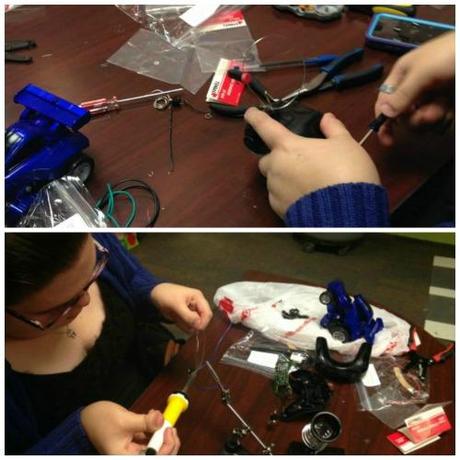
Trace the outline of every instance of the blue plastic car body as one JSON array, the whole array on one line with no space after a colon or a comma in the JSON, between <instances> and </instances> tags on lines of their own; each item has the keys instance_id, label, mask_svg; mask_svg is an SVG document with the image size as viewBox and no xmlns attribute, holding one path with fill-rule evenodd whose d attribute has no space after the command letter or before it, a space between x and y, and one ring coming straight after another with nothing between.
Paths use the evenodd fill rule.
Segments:
<instances>
[{"instance_id":1,"label":"blue plastic car body","mask_svg":"<svg viewBox=\"0 0 460 460\"><path fill-rule=\"evenodd\" d=\"M6 221L8 226L15 226L26 213L38 190L50 182L71 172L73 167L81 156L83 150L89 146L89 139L77 131L90 120L90 115L87 110L50 93L36 86L29 84L16 94L14 101L25 107L18 121L9 127L6 131L5 154L5 181Z\"/></svg>"},{"instance_id":2,"label":"blue plastic car body","mask_svg":"<svg viewBox=\"0 0 460 460\"><path fill-rule=\"evenodd\" d=\"M383 329L384 326L381 318L374 319L372 309L363 296L357 295L353 298L348 295L342 282L337 280L328 284L326 291L321 294L320 299L322 303L327 305L327 312L320 322L321 326L328 329L333 337L343 342L353 341L362 337L369 343L373 344L376 334Z\"/></svg>"}]
</instances>

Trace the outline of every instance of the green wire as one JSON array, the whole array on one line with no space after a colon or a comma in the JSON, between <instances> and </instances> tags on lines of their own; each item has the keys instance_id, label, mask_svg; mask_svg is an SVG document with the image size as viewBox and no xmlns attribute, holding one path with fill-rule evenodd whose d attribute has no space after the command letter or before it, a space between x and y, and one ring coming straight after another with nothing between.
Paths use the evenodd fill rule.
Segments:
<instances>
[{"instance_id":1,"label":"green wire","mask_svg":"<svg viewBox=\"0 0 460 460\"><path fill-rule=\"evenodd\" d=\"M134 220L137 214L137 206L136 201L133 196L129 192L125 191L121 191L113 190L111 184L108 182L106 195L102 198L95 204L97 208L101 209L101 204L105 197L107 197L107 208L105 212L103 209L105 215L111 222L114 226L119 227L121 226L117 219L114 217L115 205L115 198L118 196L124 196L130 201L131 207L131 211L123 227L130 227Z\"/></svg>"}]
</instances>

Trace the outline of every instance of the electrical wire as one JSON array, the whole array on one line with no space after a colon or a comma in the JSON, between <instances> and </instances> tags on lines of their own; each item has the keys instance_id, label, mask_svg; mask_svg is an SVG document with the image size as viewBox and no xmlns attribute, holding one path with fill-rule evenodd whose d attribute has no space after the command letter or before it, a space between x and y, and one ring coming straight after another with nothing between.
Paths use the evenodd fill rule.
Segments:
<instances>
[{"instance_id":1,"label":"electrical wire","mask_svg":"<svg viewBox=\"0 0 460 460\"><path fill-rule=\"evenodd\" d=\"M137 215L138 209L136 200L130 192L132 190L140 190L148 192L151 198L153 205L153 209L152 216L145 226L150 227L154 226L159 215L161 207L159 198L155 190L146 183L140 180L134 179L127 179L112 185L107 183L107 192L96 202L96 207L102 210L110 222L117 227L121 227L120 222L115 218L116 204L117 197L123 197L127 198L131 206L130 213L123 227L129 227L134 221Z\"/></svg>"}]
</instances>

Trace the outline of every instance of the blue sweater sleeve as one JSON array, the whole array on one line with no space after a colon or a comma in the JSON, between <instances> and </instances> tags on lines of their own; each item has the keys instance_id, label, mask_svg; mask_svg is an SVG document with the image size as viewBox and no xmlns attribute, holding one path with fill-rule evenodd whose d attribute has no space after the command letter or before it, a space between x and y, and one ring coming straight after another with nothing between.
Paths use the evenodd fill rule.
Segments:
<instances>
[{"instance_id":1,"label":"blue sweater sleeve","mask_svg":"<svg viewBox=\"0 0 460 460\"><path fill-rule=\"evenodd\" d=\"M33 446L27 450L26 454L36 454L40 455L53 454L71 454L80 455L97 453L88 438L83 428L80 415L81 408L73 413L46 436Z\"/></svg>"},{"instance_id":2,"label":"blue sweater sleeve","mask_svg":"<svg viewBox=\"0 0 460 460\"><path fill-rule=\"evenodd\" d=\"M288 208L285 218L286 225L292 227L384 227L389 225L389 211L387 192L382 186L368 183L350 183L327 187L316 191L299 199Z\"/></svg>"}]
</instances>

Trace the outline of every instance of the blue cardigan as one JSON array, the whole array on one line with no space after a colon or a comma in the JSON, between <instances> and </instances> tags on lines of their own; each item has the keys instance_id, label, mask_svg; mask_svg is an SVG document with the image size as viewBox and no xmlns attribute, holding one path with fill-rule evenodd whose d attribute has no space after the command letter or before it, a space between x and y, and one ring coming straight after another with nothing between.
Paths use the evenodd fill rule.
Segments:
<instances>
[{"instance_id":1,"label":"blue cardigan","mask_svg":"<svg viewBox=\"0 0 460 460\"><path fill-rule=\"evenodd\" d=\"M385 227L389 225L389 210L387 192L382 186L366 183L349 183L327 187L316 191L299 199L288 208L285 218L286 225L292 227Z\"/></svg>"},{"instance_id":2,"label":"blue cardigan","mask_svg":"<svg viewBox=\"0 0 460 460\"><path fill-rule=\"evenodd\" d=\"M42 438L39 433L39 428L29 399L25 389L18 378L12 370L10 365L6 361L5 393L6 454L83 454L96 453L91 445L81 424L80 415L81 409L76 411L46 436ZM109 261L100 278L108 282L126 302L143 320L158 321L162 320L161 316L151 302L150 293L153 288L162 281L152 275L139 263L137 259L126 251L112 234L94 234L94 238L110 251Z\"/></svg>"}]
</instances>

